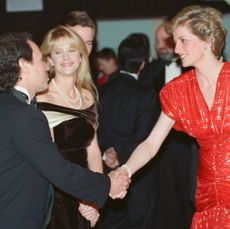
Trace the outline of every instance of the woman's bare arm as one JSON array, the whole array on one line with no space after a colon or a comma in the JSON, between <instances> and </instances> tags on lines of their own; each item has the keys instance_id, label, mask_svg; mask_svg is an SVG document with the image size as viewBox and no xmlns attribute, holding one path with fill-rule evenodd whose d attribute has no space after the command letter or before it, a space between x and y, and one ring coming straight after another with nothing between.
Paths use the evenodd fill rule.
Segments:
<instances>
[{"instance_id":1,"label":"woman's bare arm","mask_svg":"<svg viewBox=\"0 0 230 229\"><path fill-rule=\"evenodd\" d=\"M126 163L126 164L130 169L132 174L134 173L146 164L155 156L164 140L170 131L175 122L175 121L170 118L166 116L162 111L158 120L152 130L150 134L143 142L138 145Z\"/></svg>"}]
</instances>

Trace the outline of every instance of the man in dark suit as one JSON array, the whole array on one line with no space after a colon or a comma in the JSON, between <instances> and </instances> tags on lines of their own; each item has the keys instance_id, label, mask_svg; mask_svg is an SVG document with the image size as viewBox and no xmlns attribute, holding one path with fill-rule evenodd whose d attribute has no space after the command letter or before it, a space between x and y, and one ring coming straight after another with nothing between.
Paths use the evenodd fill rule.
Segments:
<instances>
[{"instance_id":1,"label":"man in dark suit","mask_svg":"<svg viewBox=\"0 0 230 229\"><path fill-rule=\"evenodd\" d=\"M153 90L147 90L138 83L138 76L145 63L148 52L146 45L141 34L132 34L121 42L118 51L118 63L121 70L113 75L110 81L101 88L100 99L101 110L99 114L99 133L98 131L99 144L104 155L105 164L111 169L116 167L125 163L134 149L140 142L146 138L159 115L159 103ZM132 177L132 184L125 200L120 201L116 201L112 203L108 202L103 210L102 221L102 229L129 229L152 228L152 224L154 203L154 161Z\"/></svg>"},{"instance_id":2,"label":"man in dark suit","mask_svg":"<svg viewBox=\"0 0 230 229\"><path fill-rule=\"evenodd\" d=\"M147 64L141 73L139 79L140 82L146 87L154 88L158 93L164 85L166 83L182 73L182 69L179 63L178 62L178 57L175 55L174 50L174 43L172 37L167 34L164 27L166 23L162 23L157 29L155 35L155 47L157 55L157 59L154 59L151 63Z\"/></svg>"},{"instance_id":3,"label":"man in dark suit","mask_svg":"<svg viewBox=\"0 0 230 229\"><path fill-rule=\"evenodd\" d=\"M157 156L157 167L156 174L157 180L156 184L157 190L155 208L155 219L154 229L185 229L190 228L190 225L193 212L193 203L195 188L195 179L197 156L197 152L196 145L191 138L184 134L183 133L172 130L162 146L160 151ZM158 94L164 85L178 75L187 70L182 68L178 62L178 58L174 55L174 45L173 38L166 33L165 28L165 22L157 28L155 36L155 46L158 58L159 59L155 59L144 68L140 75L139 80L146 88L152 88L156 90Z\"/></svg>"},{"instance_id":4,"label":"man in dark suit","mask_svg":"<svg viewBox=\"0 0 230 229\"><path fill-rule=\"evenodd\" d=\"M36 93L46 89L48 84L47 69L38 46L31 40L31 36L27 33L10 33L0 37L0 130L0 185L1 189L0 200L0 229L44 229L48 219L48 213L50 209L52 200L51 195L51 183L66 192L95 205L101 207L107 198L108 194L113 197L122 197L128 184L129 180L123 175L109 174L109 177L101 174L91 172L69 162L63 159L56 146L52 141L47 121L42 112L29 104Z\"/></svg>"}]
</instances>

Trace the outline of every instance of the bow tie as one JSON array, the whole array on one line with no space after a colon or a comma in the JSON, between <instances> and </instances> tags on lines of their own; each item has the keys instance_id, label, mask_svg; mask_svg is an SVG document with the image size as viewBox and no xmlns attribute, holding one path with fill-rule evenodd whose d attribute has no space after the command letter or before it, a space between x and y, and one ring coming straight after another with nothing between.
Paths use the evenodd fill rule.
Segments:
<instances>
[{"instance_id":1,"label":"bow tie","mask_svg":"<svg viewBox=\"0 0 230 229\"><path fill-rule=\"evenodd\" d=\"M170 65L173 61L168 60L164 60L165 65Z\"/></svg>"}]
</instances>

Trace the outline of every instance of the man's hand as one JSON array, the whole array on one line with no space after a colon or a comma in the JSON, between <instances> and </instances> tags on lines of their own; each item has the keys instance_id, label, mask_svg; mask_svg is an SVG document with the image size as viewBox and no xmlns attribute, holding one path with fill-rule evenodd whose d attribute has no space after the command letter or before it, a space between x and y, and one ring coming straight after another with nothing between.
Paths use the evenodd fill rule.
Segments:
<instances>
[{"instance_id":1,"label":"man's hand","mask_svg":"<svg viewBox=\"0 0 230 229\"><path fill-rule=\"evenodd\" d=\"M114 199L117 198L123 199L125 196L127 192L127 190L131 181L127 174L127 172L123 170L119 169L120 170L116 170L109 173L108 176L110 177L111 183L110 193L109 196Z\"/></svg>"},{"instance_id":2,"label":"man's hand","mask_svg":"<svg viewBox=\"0 0 230 229\"><path fill-rule=\"evenodd\" d=\"M97 209L92 206L82 203L81 202L78 209L82 216L86 219L90 221L91 227L94 227L96 224L98 220L100 215Z\"/></svg>"},{"instance_id":3,"label":"man's hand","mask_svg":"<svg viewBox=\"0 0 230 229\"><path fill-rule=\"evenodd\" d=\"M113 169L114 169L120 165L118 164L120 164L118 159L116 150L112 147L110 147L104 151L105 159L104 158L104 163L109 167Z\"/></svg>"}]
</instances>

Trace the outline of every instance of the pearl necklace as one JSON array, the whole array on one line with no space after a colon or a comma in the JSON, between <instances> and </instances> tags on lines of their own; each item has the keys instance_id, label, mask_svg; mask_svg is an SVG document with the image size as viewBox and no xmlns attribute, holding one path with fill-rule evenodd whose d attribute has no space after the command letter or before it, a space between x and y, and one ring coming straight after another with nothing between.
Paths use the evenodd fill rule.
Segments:
<instances>
[{"instance_id":1,"label":"pearl necklace","mask_svg":"<svg viewBox=\"0 0 230 229\"><path fill-rule=\"evenodd\" d=\"M71 107L75 109L79 109L82 105L82 99L80 93L77 88L78 87L74 86L74 89L76 93L76 98L74 99L72 99L62 93L61 89L58 87L54 79L51 80L51 81L53 85L59 94L67 104ZM70 102L76 102L79 101L79 105L77 106L72 105Z\"/></svg>"}]
</instances>

